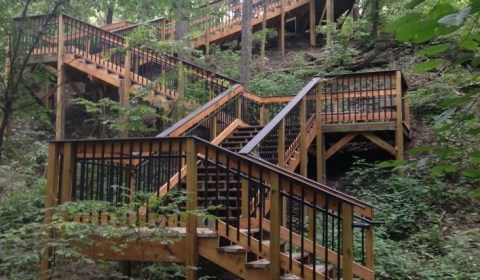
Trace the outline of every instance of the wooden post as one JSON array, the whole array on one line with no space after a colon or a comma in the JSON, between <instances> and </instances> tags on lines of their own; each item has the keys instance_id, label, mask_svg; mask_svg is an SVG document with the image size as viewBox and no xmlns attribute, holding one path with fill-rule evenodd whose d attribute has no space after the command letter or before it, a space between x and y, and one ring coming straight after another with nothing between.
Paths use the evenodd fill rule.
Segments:
<instances>
[{"instance_id":1,"label":"wooden post","mask_svg":"<svg viewBox=\"0 0 480 280\"><path fill-rule=\"evenodd\" d=\"M326 183L325 168L325 149L324 136L322 130L322 109L321 94L320 85L317 85L316 92L316 138L317 154L316 158L317 172L317 182L324 184Z\"/></svg>"},{"instance_id":2,"label":"wooden post","mask_svg":"<svg viewBox=\"0 0 480 280\"><path fill-rule=\"evenodd\" d=\"M166 39L166 19L164 18L163 20L161 34L161 41L164 41L165 43Z\"/></svg>"},{"instance_id":3,"label":"wooden post","mask_svg":"<svg viewBox=\"0 0 480 280\"><path fill-rule=\"evenodd\" d=\"M310 12L309 10L310 18L310 45L312 46L316 46L317 35L316 28L316 0L310 0Z\"/></svg>"},{"instance_id":4,"label":"wooden post","mask_svg":"<svg viewBox=\"0 0 480 280\"><path fill-rule=\"evenodd\" d=\"M278 132L278 136L277 155L277 164L278 166L283 168L284 167L286 163L285 154L285 121L284 119L279 123Z\"/></svg>"},{"instance_id":5,"label":"wooden post","mask_svg":"<svg viewBox=\"0 0 480 280\"><path fill-rule=\"evenodd\" d=\"M184 94L185 86L185 79L183 67L183 62L181 61L179 61L177 65L178 69L178 77L177 75L178 80L177 97L179 97L183 95Z\"/></svg>"},{"instance_id":6,"label":"wooden post","mask_svg":"<svg viewBox=\"0 0 480 280\"><path fill-rule=\"evenodd\" d=\"M265 107L264 112L264 124L267 124L270 120L270 109L267 107Z\"/></svg>"},{"instance_id":7,"label":"wooden post","mask_svg":"<svg viewBox=\"0 0 480 280\"><path fill-rule=\"evenodd\" d=\"M374 244L373 237L374 239L373 231L373 227L371 226L366 229L365 230L365 241L364 239L365 245L365 264L367 268L373 271L374 269Z\"/></svg>"},{"instance_id":8,"label":"wooden post","mask_svg":"<svg viewBox=\"0 0 480 280\"><path fill-rule=\"evenodd\" d=\"M403 118L402 95L402 77L400 71L396 71L396 123L395 142L396 160L404 160L404 145L403 124Z\"/></svg>"},{"instance_id":9,"label":"wooden post","mask_svg":"<svg viewBox=\"0 0 480 280\"><path fill-rule=\"evenodd\" d=\"M59 203L63 203L71 201L73 181L74 165L74 159L75 153L72 143L65 143L63 147L63 152L62 175L62 179L60 191L60 196Z\"/></svg>"},{"instance_id":10,"label":"wooden post","mask_svg":"<svg viewBox=\"0 0 480 280\"><path fill-rule=\"evenodd\" d=\"M249 197L249 185L248 180L243 179L242 181L241 179L241 196L242 200L241 201L241 205L242 209L241 210L241 214L242 218L247 218L251 215L248 212Z\"/></svg>"},{"instance_id":11,"label":"wooden post","mask_svg":"<svg viewBox=\"0 0 480 280\"><path fill-rule=\"evenodd\" d=\"M209 22L209 17L210 13L209 8L209 3L211 2L207 2L207 7L206 5L207 10L206 17L206 22L205 39L205 55L207 55L208 56L210 51L209 40L210 31Z\"/></svg>"},{"instance_id":12,"label":"wooden post","mask_svg":"<svg viewBox=\"0 0 480 280\"><path fill-rule=\"evenodd\" d=\"M58 176L57 171L59 167L59 143L50 143L48 150L47 180L47 186L45 200L45 216L44 221L46 234L43 241L43 249L41 258L40 269L40 279L44 280L49 278L49 270L51 266L51 258L53 254L53 249L48 245L49 239L52 233L49 225L52 221L52 219L54 212L54 208L57 204L58 194Z\"/></svg>"},{"instance_id":13,"label":"wooden post","mask_svg":"<svg viewBox=\"0 0 480 280\"><path fill-rule=\"evenodd\" d=\"M270 208L270 264L269 279L280 279L280 235L281 211L281 195L279 175L275 172L271 172L270 175L271 180L270 201L271 201Z\"/></svg>"},{"instance_id":14,"label":"wooden post","mask_svg":"<svg viewBox=\"0 0 480 280\"><path fill-rule=\"evenodd\" d=\"M56 103L56 125L55 140L63 140L65 136L65 86L66 79L64 65L64 56L65 52L64 45L65 40L64 33L64 23L62 14L60 14L58 22L59 26L58 31L58 43L57 66L57 80Z\"/></svg>"},{"instance_id":15,"label":"wooden post","mask_svg":"<svg viewBox=\"0 0 480 280\"><path fill-rule=\"evenodd\" d=\"M280 52L282 56L285 54L285 0L281 0L281 14L280 29L278 34L279 38L279 40Z\"/></svg>"},{"instance_id":16,"label":"wooden post","mask_svg":"<svg viewBox=\"0 0 480 280\"><path fill-rule=\"evenodd\" d=\"M307 124L307 114L306 97L303 97L301 101L300 108L300 139L299 137L300 143L300 175L307 177L308 154L307 140L306 136L307 136L306 122Z\"/></svg>"},{"instance_id":17,"label":"wooden post","mask_svg":"<svg viewBox=\"0 0 480 280\"><path fill-rule=\"evenodd\" d=\"M192 212L197 211L197 154L195 150L195 140L189 137L186 141L186 153L187 175L186 181L187 183L187 196L186 209L188 213L186 229L186 263L187 267L186 276L186 280L196 280L197 278L196 268L198 261L198 250L197 227L197 217Z\"/></svg>"},{"instance_id":18,"label":"wooden post","mask_svg":"<svg viewBox=\"0 0 480 280\"><path fill-rule=\"evenodd\" d=\"M210 134L211 140L215 139L217 136L217 118L214 114L214 116L212 116L210 126Z\"/></svg>"},{"instance_id":19,"label":"wooden post","mask_svg":"<svg viewBox=\"0 0 480 280\"><path fill-rule=\"evenodd\" d=\"M263 104L260 105L259 116L259 125L263 126L264 125L266 124L265 119L265 105Z\"/></svg>"},{"instance_id":20,"label":"wooden post","mask_svg":"<svg viewBox=\"0 0 480 280\"><path fill-rule=\"evenodd\" d=\"M244 120L242 119L243 117L242 111L243 103L242 105L243 101L243 98L237 98L236 105L236 113L237 119Z\"/></svg>"},{"instance_id":21,"label":"wooden post","mask_svg":"<svg viewBox=\"0 0 480 280\"><path fill-rule=\"evenodd\" d=\"M334 1L332 0L326 0L326 15L327 21L328 23L332 23L335 21L334 16ZM327 44L329 47L332 43L332 35L329 31L327 34Z\"/></svg>"},{"instance_id":22,"label":"wooden post","mask_svg":"<svg viewBox=\"0 0 480 280\"><path fill-rule=\"evenodd\" d=\"M353 260L354 262L353 255L353 209L352 205L345 202L341 203L342 217L342 265L343 263L342 270L342 279L349 280L353 280Z\"/></svg>"}]
</instances>

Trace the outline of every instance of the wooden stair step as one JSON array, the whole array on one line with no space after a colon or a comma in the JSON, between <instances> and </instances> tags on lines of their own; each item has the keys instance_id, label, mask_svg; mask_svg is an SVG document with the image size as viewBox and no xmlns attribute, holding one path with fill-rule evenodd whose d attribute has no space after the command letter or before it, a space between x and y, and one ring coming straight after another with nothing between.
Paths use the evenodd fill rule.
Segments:
<instances>
[{"instance_id":1,"label":"wooden stair step","mask_svg":"<svg viewBox=\"0 0 480 280\"><path fill-rule=\"evenodd\" d=\"M281 280L302 280L302 278L298 276L291 273L287 273L287 274L281 276L280 279Z\"/></svg>"},{"instance_id":2,"label":"wooden stair step","mask_svg":"<svg viewBox=\"0 0 480 280\"><path fill-rule=\"evenodd\" d=\"M218 252L227 253L241 254L245 254L247 251L245 248L239 245L228 245L230 246L226 246L218 247L217 250Z\"/></svg>"},{"instance_id":3,"label":"wooden stair step","mask_svg":"<svg viewBox=\"0 0 480 280\"><path fill-rule=\"evenodd\" d=\"M246 263L246 267L249 268L253 268L268 269L270 264L270 261L266 259L259 259L261 260L257 260Z\"/></svg>"},{"instance_id":4,"label":"wooden stair step","mask_svg":"<svg viewBox=\"0 0 480 280\"><path fill-rule=\"evenodd\" d=\"M297 253L292 253L292 259L299 260L301 260L303 258L307 258L311 255L307 252L299 252ZM287 255L289 255L288 253Z\"/></svg>"}]
</instances>

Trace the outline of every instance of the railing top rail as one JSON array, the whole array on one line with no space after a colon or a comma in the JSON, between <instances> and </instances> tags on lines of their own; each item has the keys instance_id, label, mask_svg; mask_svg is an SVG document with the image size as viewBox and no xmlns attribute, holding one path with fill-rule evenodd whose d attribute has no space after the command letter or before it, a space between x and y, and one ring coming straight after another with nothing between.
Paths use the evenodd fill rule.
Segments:
<instances>
[{"instance_id":1,"label":"railing top rail","mask_svg":"<svg viewBox=\"0 0 480 280\"><path fill-rule=\"evenodd\" d=\"M401 70L395 69L390 69L386 70L378 70L366 71L351 73L343 73L335 74L319 75L315 77L331 78L335 79L336 78L342 78L350 76L357 76L362 75L367 76L372 75L372 76L376 75L387 74L394 75L398 72L400 72L401 77L402 81L402 85L403 89L407 89L408 85L403 74Z\"/></svg>"},{"instance_id":2,"label":"railing top rail","mask_svg":"<svg viewBox=\"0 0 480 280\"><path fill-rule=\"evenodd\" d=\"M216 108L220 103L220 105L240 94L243 92L243 86L240 84L236 84L226 90L221 94L217 96L196 110L173 125L156 136L157 137L166 137L170 135L176 131L176 134L185 132L188 129L187 124L192 121L196 118L202 113L209 115L204 112L215 110L211 108ZM225 102L218 103L224 99Z\"/></svg>"},{"instance_id":3,"label":"railing top rail","mask_svg":"<svg viewBox=\"0 0 480 280\"><path fill-rule=\"evenodd\" d=\"M299 104L302 99L307 95L312 88L314 88L321 79L318 77L311 80L291 101L270 121L258 134L239 151L240 154L248 154L283 120L293 108Z\"/></svg>"},{"instance_id":4,"label":"railing top rail","mask_svg":"<svg viewBox=\"0 0 480 280\"><path fill-rule=\"evenodd\" d=\"M111 32L119 32L130 29L134 29L140 26L144 25L148 25L153 23L160 22L163 20L167 20L163 17L158 17L160 18L157 18L150 20L134 24L111 30Z\"/></svg>"}]
</instances>

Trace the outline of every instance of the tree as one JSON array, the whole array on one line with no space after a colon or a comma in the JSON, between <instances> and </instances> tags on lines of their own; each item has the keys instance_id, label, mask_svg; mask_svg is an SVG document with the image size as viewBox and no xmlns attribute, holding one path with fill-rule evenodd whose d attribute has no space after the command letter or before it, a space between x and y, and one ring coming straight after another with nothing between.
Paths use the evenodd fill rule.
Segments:
<instances>
[{"instance_id":1,"label":"tree","mask_svg":"<svg viewBox=\"0 0 480 280\"><path fill-rule=\"evenodd\" d=\"M30 42L25 42L23 36L27 29L25 25L30 23L26 20L31 8L33 1L27 0L21 9L20 17L13 21L11 16L0 23L2 25L0 37L8 40L3 42L4 46L8 47L8 51L1 53L0 60L5 68L5 73L0 76L0 109L2 114L0 124L0 162L2 159L4 138L6 130L15 110L15 105L18 101L21 95L25 93L25 87L29 82L26 78L26 74L29 67L28 63L35 47L40 42L40 38L46 34L49 24L54 21L58 13L68 0L56 0L47 16L40 26L37 34L34 34L34 39Z\"/></svg>"},{"instance_id":2,"label":"tree","mask_svg":"<svg viewBox=\"0 0 480 280\"><path fill-rule=\"evenodd\" d=\"M252 22L251 24L252 16L252 11L253 7L252 0L244 0L242 6L242 21L241 44L241 55L240 68L241 76L240 80L244 85L248 85L250 78L250 68L252 48Z\"/></svg>"}]
</instances>

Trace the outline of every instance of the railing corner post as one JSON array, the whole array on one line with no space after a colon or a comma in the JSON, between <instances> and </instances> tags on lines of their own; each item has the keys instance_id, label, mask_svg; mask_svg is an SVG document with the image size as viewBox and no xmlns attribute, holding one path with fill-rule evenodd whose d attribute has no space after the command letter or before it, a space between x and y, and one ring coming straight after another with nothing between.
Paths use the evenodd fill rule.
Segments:
<instances>
[{"instance_id":1,"label":"railing corner post","mask_svg":"<svg viewBox=\"0 0 480 280\"><path fill-rule=\"evenodd\" d=\"M269 279L280 279L280 229L282 213L281 200L280 179L278 173L272 171L270 174L271 181L270 182L271 186L270 195L270 248L270 264Z\"/></svg>"},{"instance_id":2,"label":"railing corner post","mask_svg":"<svg viewBox=\"0 0 480 280\"><path fill-rule=\"evenodd\" d=\"M342 224L342 278L346 280L352 280L353 278L353 225L353 206L350 204L345 202L341 202Z\"/></svg>"},{"instance_id":3,"label":"railing corner post","mask_svg":"<svg viewBox=\"0 0 480 280\"><path fill-rule=\"evenodd\" d=\"M186 280L192 280L197 279L196 266L198 262L198 250L197 227L197 216L193 213L197 208L197 155L195 147L195 138L188 138L186 141L186 154L187 176L186 183L187 181L187 197L186 208L187 212L186 237L186 266L187 264Z\"/></svg>"}]
</instances>

